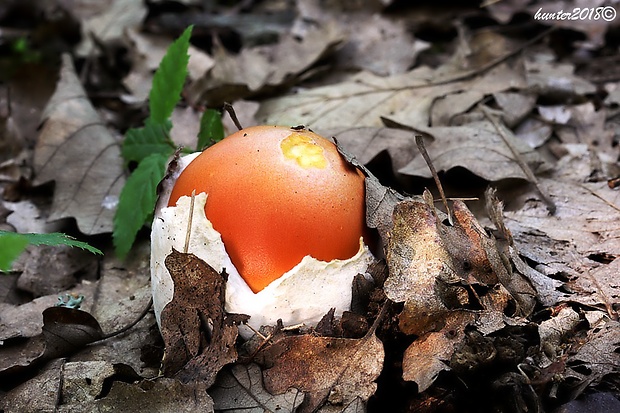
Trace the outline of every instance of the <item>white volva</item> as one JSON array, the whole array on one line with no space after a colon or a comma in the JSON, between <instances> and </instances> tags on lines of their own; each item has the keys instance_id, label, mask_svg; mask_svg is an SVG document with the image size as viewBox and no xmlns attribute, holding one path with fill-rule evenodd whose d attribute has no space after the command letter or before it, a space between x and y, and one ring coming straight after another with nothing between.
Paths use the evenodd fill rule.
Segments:
<instances>
[{"instance_id":1,"label":"white volva","mask_svg":"<svg viewBox=\"0 0 620 413\"><path fill-rule=\"evenodd\" d=\"M337 317L350 308L352 289L352 281L356 274L364 274L373 257L361 239L359 252L351 259L326 262L307 256L296 266L258 293L254 293L241 277L227 254L220 235L205 216L204 207L208 197L204 192L195 196L188 252L196 255L218 271L225 269L228 276L226 288L226 312L246 314L251 317L248 324L257 329L264 325L274 325L280 318L285 326L298 324L315 325L331 308L335 308ZM156 213L152 228L151 241L151 279L155 313L158 324L160 324L160 314L165 305L172 300L174 286L164 261L173 248L183 253L189 221L191 198L183 195L178 201L177 206L163 208ZM240 329L241 335L246 338L252 336L252 331L243 325Z\"/></svg>"}]
</instances>

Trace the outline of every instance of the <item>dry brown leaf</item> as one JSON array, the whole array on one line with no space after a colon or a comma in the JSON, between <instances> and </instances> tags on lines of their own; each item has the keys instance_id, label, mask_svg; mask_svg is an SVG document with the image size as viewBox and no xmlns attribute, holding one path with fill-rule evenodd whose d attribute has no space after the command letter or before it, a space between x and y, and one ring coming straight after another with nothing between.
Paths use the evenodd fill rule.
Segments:
<instances>
[{"instance_id":1,"label":"dry brown leaf","mask_svg":"<svg viewBox=\"0 0 620 413\"><path fill-rule=\"evenodd\" d=\"M187 98L193 102L206 102L208 106L213 106L265 92L275 88L294 83L303 72L320 59L328 55L341 43L343 38L336 28L331 25L327 25L308 33L306 37L300 40L289 34L276 45L260 46L244 49L237 55L231 55L222 48L218 49L214 55L215 65L204 77L191 84L186 90ZM289 124L297 125L298 121Z\"/></svg>"},{"instance_id":2,"label":"dry brown leaf","mask_svg":"<svg viewBox=\"0 0 620 413\"><path fill-rule=\"evenodd\" d=\"M260 352L257 360L266 367L263 373L265 388L272 394L282 394L292 387L305 392L306 397L298 412L312 412L324 404L347 405L358 398L366 400L375 393L376 387L374 381L378 378L383 366L384 352L382 344L372 331L366 336L360 339L349 339L311 336L307 335L286 337L277 341Z\"/></svg>"},{"instance_id":3,"label":"dry brown leaf","mask_svg":"<svg viewBox=\"0 0 620 413\"><path fill-rule=\"evenodd\" d=\"M480 100L486 95L514 88L525 88L525 78L516 68L503 64L481 73L475 71L457 72L450 64L433 70L427 67L420 67L403 74L387 77L380 77L367 72L358 73L342 83L300 91L293 95L270 99L263 101L256 117L264 124L297 124L302 120L306 125L319 132L349 125L360 127L383 127L382 117L399 124L415 127L425 127L430 123L431 111L435 102L438 98L467 91L475 94ZM461 112L456 111L444 116L453 117ZM468 104L469 107L475 100L471 99Z\"/></svg>"},{"instance_id":4,"label":"dry brown leaf","mask_svg":"<svg viewBox=\"0 0 620 413\"><path fill-rule=\"evenodd\" d=\"M396 302L405 302L404 308L399 317L399 328L406 334L419 335L442 329L450 312L465 310L477 312L491 320L493 312L502 315L511 295L502 285L511 283L511 277L493 240L489 238L463 203L458 201L454 203L455 226L448 226L439 221L434 208L423 202L408 200L396 205L393 216L394 226L390 233L386 255L390 275L385 284L386 296ZM526 314L531 310L532 305L527 299L534 291L512 291L516 300L525 307L521 311ZM485 286L485 290L475 289L474 286ZM492 328L503 326L501 322Z\"/></svg>"},{"instance_id":5,"label":"dry brown leaf","mask_svg":"<svg viewBox=\"0 0 620 413\"><path fill-rule=\"evenodd\" d=\"M605 319L597 326L590 330L586 339L582 344L577 344L568 358L568 364L570 368L567 372L567 376L577 378L581 383L574 387L573 396L575 397L589 385L597 385L606 375L618 375L620 372L620 354L619 350L620 336L620 323L615 320Z\"/></svg>"},{"instance_id":6,"label":"dry brown leaf","mask_svg":"<svg viewBox=\"0 0 620 413\"><path fill-rule=\"evenodd\" d=\"M165 346L163 365L163 371L166 376L174 376L186 383L192 381L204 381L209 387L215 380L215 376L224 365L234 362L237 358L235 343L238 333L235 323L236 317L225 314L224 309L226 274L220 274L203 261L192 254L186 254L174 250L164 261L174 283L174 295L172 301L165 306L161 314L161 331Z\"/></svg>"},{"instance_id":7,"label":"dry brown leaf","mask_svg":"<svg viewBox=\"0 0 620 413\"><path fill-rule=\"evenodd\" d=\"M527 175L520 166L510 147L505 143L503 137L496 130L493 124L487 121L471 122L462 126L418 128L419 131L434 137L435 141L426 148L434 166L437 171L446 171L460 166L489 181L497 181L510 178L528 179ZM517 149L520 157L536 172L544 171L548 167L539 153L514 137L510 131L506 130L505 137L509 139L512 146ZM417 156L408 165L398 171L403 174L414 176L431 177L428 167L422 158Z\"/></svg>"},{"instance_id":8,"label":"dry brown leaf","mask_svg":"<svg viewBox=\"0 0 620 413\"><path fill-rule=\"evenodd\" d=\"M79 229L86 234L98 234L112 231L114 213L119 194L124 183L123 163L118 142L105 126L88 99L75 73L70 57L64 54L59 83L43 114L43 125L35 150L34 164L37 178L34 184L41 184L52 180L56 182L53 204L49 219L75 218Z\"/></svg>"},{"instance_id":9,"label":"dry brown leaf","mask_svg":"<svg viewBox=\"0 0 620 413\"><path fill-rule=\"evenodd\" d=\"M617 281L620 270L620 258L616 258L609 263L601 263L598 267L591 270L583 272L581 275L566 283L566 287L573 293L567 297L568 300L578 302L587 306L593 306L598 307L606 311L610 317L617 319L618 315L617 305L620 300L620 285Z\"/></svg>"},{"instance_id":10,"label":"dry brown leaf","mask_svg":"<svg viewBox=\"0 0 620 413\"><path fill-rule=\"evenodd\" d=\"M418 338L408 347L403 356L403 379L407 381L414 381L418 386L418 392L424 392L432 385L441 371L450 370L449 362L457 348L464 338L465 327L474 321L475 317L473 313L459 312L452 312L446 318L446 324L442 330L435 332L430 332Z\"/></svg>"},{"instance_id":11,"label":"dry brown leaf","mask_svg":"<svg viewBox=\"0 0 620 413\"><path fill-rule=\"evenodd\" d=\"M33 367L39 363L73 353L86 345L102 339L104 335L96 319L87 312L65 307L49 307L43 311L43 322L42 333L23 342L7 343L0 348L0 371L2 375L22 371Z\"/></svg>"},{"instance_id":12,"label":"dry brown leaf","mask_svg":"<svg viewBox=\"0 0 620 413\"><path fill-rule=\"evenodd\" d=\"M223 370L214 385L208 391L214 401L215 408L219 411L255 411L249 409L254 409L258 412L294 412L300 406L304 399L304 394L297 389L289 388L284 394L273 395L264 390L262 373L259 366L255 364L234 364L230 370Z\"/></svg>"}]
</instances>

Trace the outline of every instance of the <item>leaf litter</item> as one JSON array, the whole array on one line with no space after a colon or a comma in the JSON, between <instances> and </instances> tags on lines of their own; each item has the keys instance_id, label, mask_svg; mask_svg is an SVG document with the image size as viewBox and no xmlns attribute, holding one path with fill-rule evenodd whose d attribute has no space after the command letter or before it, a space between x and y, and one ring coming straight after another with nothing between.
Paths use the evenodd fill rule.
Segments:
<instances>
[{"instance_id":1,"label":"leaf litter","mask_svg":"<svg viewBox=\"0 0 620 413\"><path fill-rule=\"evenodd\" d=\"M224 33L209 31L219 42L195 53L201 58L190 60L190 83L184 92L190 113L205 103L244 98L254 99L240 114L251 121L258 104L257 122L302 123L335 139L367 173L368 223L379 235L374 283L360 290L356 313L315 330L272 331L250 352L236 337L237 316L225 314L221 302L224 277L188 255L173 252L170 265L191 269L197 278L209 280L200 303L188 291L197 285L178 283L162 340L150 314L125 334L80 350L42 338L43 315L58 299L52 294L21 305L1 304L3 351L25 352L5 359L11 367L27 368L60 350L69 358L52 360L21 385L2 388L1 403L6 412L29 407L60 411L93 410L124 406L128 412L149 406L166 410L339 411L384 411L387 405L401 411L439 411L441 406L460 407L464 411L569 409L577 401L600 404L591 395L617 394L618 360L617 292L618 195L607 183L617 176L618 143L613 82L603 86L583 76L571 58L560 61L553 43L537 42L543 38L559 40L557 29L528 41L474 28L461 18L454 26L452 57L415 39L429 36L405 12L396 20L387 2L374 2L358 14L356 23L375 21L360 31L335 8L316 9L316 2L296 2L302 16L291 22L291 32L279 27L280 41L265 45L254 43L233 51ZM119 150L116 135L94 111L111 102L94 94L88 75L78 79L66 56L56 93L47 106L35 154L36 184L55 180L53 203L42 206L43 221L75 218L78 230L88 235L110 232L111 218L93 205L114 207L114 194L120 193L124 166L119 154L109 156L101 147ZM118 262L105 255L97 282L79 271L58 289L74 284L69 293L83 292L92 320L108 332L128 324L147 305L148 289L144 262L136 266ZM129 88L114 92L125 109L143 100L153 67L148 52L162 53L165 43L135 30L145 16L141 7L125 19L107 21L112 37L95 34L95 46L104 52L114 51L114 42L125 42L133 54L129 76L117 79ZM449 196L462 170L499 189L496 195L488 191L486 213L479 213L476 202L451 199L448 210L437 209L431 195L413 196L432 186L427 168L414 145L416 134L421 134ZM474 13L495 18L506 27L515 13L535 14L517 2L501 2ZM586 34L588 41L570 44L594 54L609 26L573 25L567 28ZM104 171L94 192L72 191L90 173ZM102 334L87 321L73 321L62 328L94 328L93 341ZM395 58L385 46L399 43L406 52ZM80 143L91 128L99 146ZM311 41L298 43L294 31L306 30ZM163 352L164 371L170 378L156 376ZM421 11L428 28L438 23ZM105 66L82 67L92 75ZM94 168L71 166L80 159ZM117 28L133 27L124 38ZM373 30L395 21L391 30ZM24 190L12 180L14 194ZM102 18L118 9L102 9ZM60 330L64 341L74 333ZM440 64L425 65L438 55ZM89 59L109 59L105 53ZM351 320L364 320L354 329Z\"/></svg>"}]
</instances>

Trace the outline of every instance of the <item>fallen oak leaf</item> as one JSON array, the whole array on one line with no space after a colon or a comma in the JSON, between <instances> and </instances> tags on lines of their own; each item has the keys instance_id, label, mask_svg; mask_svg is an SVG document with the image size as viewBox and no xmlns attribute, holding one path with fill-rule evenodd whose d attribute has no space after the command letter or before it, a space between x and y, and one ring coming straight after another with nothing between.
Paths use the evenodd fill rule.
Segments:
<instances>
[{"instance_id":1,"label":"fallen oak leaf","mask_svg":"<svg viewBox=\"0 0 620 413\"><path fill-rule=\"evenodd\" d=\"M55 92L44 111L43 124L34 153L34 163L36 174L35 186L52 180L56 182L53 202L49 220L56 220L64 218L75 218L80 231L86 234L98 234L112 231L115 206L124 183L123 161L121 157L118 142L106 127L88 99L84 90L74 70L69 55L63 55L60 79Z\"/></svg>"},{"instance_id":2,"label":"fallen oak leaf","mask_svg":"<svg viewBox=\"0 0 620 413\"><path fill-rule=\"evenodd\" d=\"M307 395L298 411L302 413L313 412L325 405L356 405L355 400L359 398L365 401L376 392L376 381L382 369L384 357L383 343L375 336L377 321L362 339L351 339L327 337L318 337L310 335L288 336L261 350L255 359L266 368L263 372L265 388L272 394L282 394L292 387L304 391ZM377 318L379 321L382 317L383 311Z\"/></svg>"},{"instance_id":3,"label":"fallen oak leaf","mask_svg":"<svg viewBox=\"0 0 620 413\"><path fill-rule=\"evenodd\" d=\"M237 352L235 346L238 331L235 324L247 320L247 316L228 315L224 312L225 290L227 276L225 272L220 274L202 260L192 254L182 253L174 250L165 258L165 264L172 278L174 285L173 299L164 308L161 313L161 333L164 340L165 348L163 363L163 371L165 376L178 378L185 383L192 381L204 381L210 386L215 380L217 374L223 366L237 360Z\"/></svg>"}]
</instances>

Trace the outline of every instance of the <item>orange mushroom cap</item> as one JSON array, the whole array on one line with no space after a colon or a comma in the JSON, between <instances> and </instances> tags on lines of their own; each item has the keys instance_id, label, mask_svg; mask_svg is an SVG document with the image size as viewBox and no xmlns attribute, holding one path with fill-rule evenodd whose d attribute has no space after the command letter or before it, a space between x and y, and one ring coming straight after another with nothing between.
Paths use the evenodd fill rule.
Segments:
<instances>
[{"instance_id":1,"label":"orange mushroom cap","mask_svg":"<svg viewBox=\"0 0 620 413\"><path fill-rule=\"evenodd\" d=\"M173 206L182 195L191 196L193 191L207 193L205 215L220 234L229 257L250 288L256 293L294 267L307 255L323 261L352 258L358 251L360 239L365 232L365 187L363 174L343 159L332 142L310 131L276 126L256 126L239 131L210 147L195 158L178 177L170 197L169 206Z\"/></svg>"}]
</instances>

